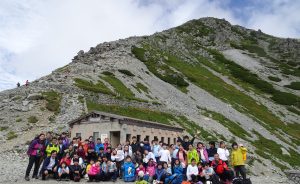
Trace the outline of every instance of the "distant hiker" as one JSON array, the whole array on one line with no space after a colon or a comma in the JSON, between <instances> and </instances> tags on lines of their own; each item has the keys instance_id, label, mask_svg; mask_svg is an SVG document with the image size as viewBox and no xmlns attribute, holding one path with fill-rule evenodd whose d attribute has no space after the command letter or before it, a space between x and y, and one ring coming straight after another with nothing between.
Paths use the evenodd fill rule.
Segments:
<instances>
[{"instance_id":1,"label":"distant hiker","mask_svg":"<svg viewBox=\"0 0 300 184\"><path fill-rule=\"evenodd\" d=\"M18 81L17 86L18 87L20 87L20 83Z\"/></svg>"},{"instance_id":2,"label":"distant hiker","mask_svg":"<svg viewBox=\"0 0 300 184\"><path fill-rule=\"evenodd\" d=\"M29 81L27 80L26 79L25 86L29 86Z\"/></svg>"},{"instance_id":3,"label":"distant hiker","mask_svg":"<svg viewBox=\"0 0 300 184\"><path fill-rule=\"evenodd\" d=\"M236 177L239 177L239 174L241 174L243 179L246 180L246 174L245 161L243 157L243 156L247 151L247 150L241 143L238 147L238 145L235 141L232 145L231 161L231 165L235 168L234 169Z\"/></svg>"}]
</instances>

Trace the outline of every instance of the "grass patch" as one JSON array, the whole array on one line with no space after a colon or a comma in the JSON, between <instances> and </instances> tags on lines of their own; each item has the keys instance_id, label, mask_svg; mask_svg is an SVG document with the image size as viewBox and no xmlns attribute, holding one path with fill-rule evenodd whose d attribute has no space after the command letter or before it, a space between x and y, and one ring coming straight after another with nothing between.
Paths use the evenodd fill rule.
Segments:
<instances>
[{"instance_id":1,"label":"grass patch","mask_svg":"<svg viewBox=\"0 0 300 184\"><path fill-rule=\"evenodd\" d=\"M4 131L8 129L10 127L6 126L1 126L0 129L0 131Z\"/></svg>"},{"instance_id":2,"label":"grass patch","mask_svg":"<svg viewBox=\"0 0 300 184\"><path fill-rule=\"evenodd\" d=\"M155 76L168 83L171 84L179 89L183 92L187 93L187 89L186 89L189 85L184 79L182 75L174 71L167 65L163 63L158 61L157 55L150 55L146 60L145 55L146 50L142 48L139 48L134 46L133 48L132 46L132 52L135 56L137 58L141 61L145 63L145 64L148 68Z\"/></svg>"},{"instance_id":3,"label":"grass patch","mask_svg":"<svg viewBox=\"0 0 300 184\"><path fill-rule=\"evenodd\" d=\"M258 138L258 140L253 141L253 145L257 148L256 153L263 157L267 159L271 159L271 160L275 165L277 164L278 166L278 163L274 158L280 159L294 167L296 166L300 166L300 159L299 154L292 150L289 150L290 156L282 154L281 146L274 141L272 140L267 139L263 136L261 135L257 132L253 130L253 132ZM278 167L282 168L281 166Z\"/></svg>"},{"instance_id":4,"label":"grass patch","mask_svg":"<svg viewBox=\"0 0 300 184\"><path fill-rule=\"evenodd\" d=\"M128 70L122 69L117 70L119 71L119 72L131 77L135 76L133 73Z\"/></svg>"},{"instance_id":5,"label":"grass patch","mask_svg":"<svg viewBox=\"0 0 300 184\"><path fill-rule=\"evenodd\" d=\"M141 93L143 90L144 93L149 94L149 90L146 86L141 83L137 83L136 86L134 86L137 91Z\"/></svg>"},{"instance_id":6,"label":"grass patch","mask_svg":"<svg viewBox=\"0 0 300 184\"><path fill-rule=\"evenodd\" d=\"M78 101L83 104L84 102L84 96L80 95L78 97Z\"/></svg>"},{"instance_id":7,"label":"grass patch","mask_svg":"<svg viewBox=\"0 0 300 184\"><path fill-rule=\"evenodd\" d=\"M227 118L221 114L213 111L210 111L206 109L202 109L201 111L204 116L210 117L210 116L215 120L227 128L232 134L245 140L249 141L250 140L246 137L252 137L250 133L249 133L244 129L243 129L239 123L235 122L232 121Z\"/></svg>"},{"instance_id":8,"label":"grass patch","mask_svg":"<svg viewBox=\"0 0 300 184\"><path fill-rule=\"evenodd\" d=\"M9 140L13 139L17 137L17 134L13 131L9 131L11 132L8 132L6 136L7 138L7 140Z\"/></svg>"},{"instance_id":9,"label":"grass patch","mask_svg":"<svg viewBox=\"0 0 300 184\"><path fill-rule=\"evenodd\" d=\"M287 111L288 110L291 112L296 113L294 114L300 115L300 111L293 107L287 107Z\"/></svg>"},{"instance_id":10,"label":"grass patch","mask_svg":"<svg viewBox=\"0 0 300 184\"><path fill-rule=\"evenodd\" d=\"M300 90L300 82L291 82L290 85L285 85L285 87L296 90Z\"/></svg>"},{"instance_id":11,"label":"grass patch","mask_svg":"<svg viewBox=\"0 0 300 184\"><path fill-rule=\"evenodd\" d=\"M111 85L115 90L118 96L124 98L131 100L134 100L143 102L147 102L147 101L142 99L136 98L133 92L128 88L117 78L111 73L103 72L104 76L100 76L100 77Z\"/></svg>"},{"instance_id":12,"label":"grass patch","mask_svg":"<svg viewBox=\"0 0 300 184\"><path fill-rule=\"evenodd\" d=\"M280 82L282 80L280 78L272 76L268 76L268 79L275 82Z\"/></svg>"},{"instance_id":13,"label":"grass patch","mask_svg":"<svg viewBox=\"0 0 300 184\"><path fill-rule=\"evenodd\" d=\"M114 94L109 88L105 86L105 84L101 81L99 80L95 85L93 82L78 78L75 78L74 81L75 81L75 85L80 88L85 90L90 91L97 93L101 93L110 95L114 95Z\"/></svg>"},{"instance_id":14,"label":"grass patch","mask_svg":"<svg viewBox=\"0 0 300 184\"><path fill-rule=\"evenodd\" d=\"M21 122L22 120L23 119L20 118L16 119L16 122Z\"/></svg>"},{"instance_id":15,"label":"grass patch","mask_svg":"<svg viewBox=\"0 0 300 184\"><path fill-rule=\"evenodd\" d=\"M28 118L28 122L33 124L38 122L38 120L36 116L31 116Z\"/></svg>"},{"instance_id":16,"label":"grass patch","mask_svg":"<svg viewBox=\"0 0 300 184\"><path fill-rule=\"evenodd\" d=\"M154 110L140 108L130 107L123 107L115 105L111 105L97 104L90 101L87 101L87 106L89 111L95 110L107 112L130 117L144 120L157 122L165 124L170 124L170 121L174 119L176 118L173 115L157 111L152 111Z\"/></svg>"},{"instance_id":17,"label":"grass patch","mask_svg":"<svg viewBox=\"0 0 300 184\"><path fill-rule=\"evenodd\" d=\"M44 98L47 101L46 105L46 109L48 109L50 111L55 112L53 113L58 114L60 112L60 108L61 98L62 98L60 93L54 91L51 91L47 92L43 92L42 94Z\"/></svg>"}]
</instances>

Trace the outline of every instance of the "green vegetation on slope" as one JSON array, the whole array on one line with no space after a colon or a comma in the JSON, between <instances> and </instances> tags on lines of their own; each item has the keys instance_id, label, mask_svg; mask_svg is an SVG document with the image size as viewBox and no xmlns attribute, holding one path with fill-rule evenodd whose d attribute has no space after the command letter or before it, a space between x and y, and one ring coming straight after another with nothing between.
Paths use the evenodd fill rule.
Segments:
<instances>
[{"instance_id":1,"label":"green vegetation on slope","mask_svg":"<svg viewBox=\"0 0 300 184\"><path fill-rule=\"evenodd\" d=\"M38 122L38 120L36 116L31 116L28 118L28 122L33 124L37 122Z\"/></svg>"},{"instance_id":2,"label":"green vegetation on slope","mask_svg":"<svg viewBox=\"0 0 300 184\"><path fill-rule=\"evenodd\" d=\"M152 73L159 78L164 81L173 85L182 91L186 93L187 91L187 89L186 89L189 85L183 78L183 77L181 74L177 73L174 71L167 65L161 62L159 62L159 58L155 58L152 54L150 59L149 57L147 60L144 58L145 52L145 50L134 46L133 48L132 46L132 53L141 61L145 63L145 64ZM157 56L160 57L162 56Z\"/></svg>"},{"instance_id":3,"label":"green vegetation on slope","mask_svg":"<svg viewBox=\"0 0 300 184\"><path fill-rule=\"evenodd\" d=\"M114 95L114 94L109 88L105 86L105 84L101 81L100 80L95 84L91 81L83 80L85 79L75 78L74 81L75 81L75 85L80 88L85 90L90 91L97 93L101 93L105 94Z\"/></svg>"},{"instance_id":4,"label":"green vegetation on slope","mask_svg":"<svg viewBox=\"0 0 300 184\"><path fill-rule=\"evenodd\" d=\"M46 106L46 108L50 111L55 112L53 113L58 114L60 111L61 96L61 94L55 91L50 91L48 92L43 92L42 94L46 101L47 101Z\"/></svg>"},{"instance_id":5,"label":"green vegetation on slope","mask_svg":"<svg viewBox=\"0 0 300 184\"><path fill-rule=\"evenodd\" d=\"M188 63L181 60L176 57L166 53L164 53L160 50L156 50L148 45L147 50L144 48L139 48L140 55L137 56L137 58L142 59L144 63L148 61L145 58L141 53L149 52L147 59L149 60L153 56L159 55L163 58L165 63L179 71L185 76L192 82L196 85L212 94L214 96L226 102L231 104L234 108L243 113L248 114L266 128L284 141L288 142L275 131L278 130L282 130L286 133L292 136L293 143L300 145L299 144L300 134L293 129L290 124L286 125L279 119L270 112L268 110L265 106L257 103L254 99L240 91L234 87L228 84L204 67L199 63ZM133 52L135 54L137 53Z\"/></svg>"},{"instance_id":6,"label":"green vegetation on slope","mask_svg":"<svg viewBox=\"0 0 300 184\"><path fill-rule=\"evenodd\" d=\"M282 80L280 78L272 76L268 76L268 80L269 79L275 82L280 82Z\"/></svg>"},{"instance_id":7,"label":"green vegetation on slope","mask_svg":"<svg viewBox=\"0 0 300 184\"><path fill-rule=\"evenodd\" d=\"M119 71L119 72L131 77L135 76L133 73L128 70L122 69L117 70Z\"/></svg>"},{"instance_id":8,"label":"green vegetation on slope","mask_svg":"<svg viewBox=\"0 0 300 184\"><path fill-rule=\"evenodd\" d=\"M204 116L210 117L210 116L215 120L227 128L232 134L245 140L249 141L248 137L252 137L250 133L243 129L239 123L235 122L232 121L227 118L221 114L216 112L205 109L202 109L201 111Z\"/></svg>"},{"instance_id":9,"label":"green vegetation on slope","mask_svg":"<svg viewBox=\"0 0 300 184\"><path fill-rule=\"evenodd\" d=\"M135 87L134 85L135 89L137 89L137 92L138 90L141 94L142 91L146 93L147 95L149 93L149 89L144 85L141 83L137 83Z\"/></svg>"},{"instance_id":10,"label":"green vegetation on slope","mask_svg":"<svg viewBox=\"0 0 300 184\"><path fill-rule=\"evenodd\" d=\"M7 140L9 140L13 139L17 137L17 134L15 132L11 131L9 132L8 132L6 136L7 138Z\"/></svg>"},{"instance_id":11,"label":"green vegetation on slope","mask_svg":"<svg viewBox=\"0 0 300 184\"><path fill-rule=\"evenodd\" d=\"M257 132L253 130L253 132L258 138L259 139L252 142L254 144L251 144L257 148L257 149L255 152L259 155L267 159L271 159L273 163L279 165L275 162L277 161L273 158L276 158L283 161L288 163L292 166L300 166L300 158L298 153L293 150L288 150L288 151L290 154L290 156L282 154L281 146L274 141L272 140L267 139L263 136L261 135ZM284 168L281 169L285 169L285 166Z\"/></svg>"},{"instance_id":12,"label":"green vegetation on slope","mask_svg":"<svg viewBox=\"0 0 300 184\"><path fill-rule=\"evenodd\" d=\"M120 97L125 98L131 100L135 100L137 101L148 102L142 99L136 98L133 92L122 83L119 79L115 77L113 73L109 72L103 72L104 76L100 76L100 78L101 78L110 84L114 89L118 95Z\"/></svg>"},{"instance_id":13,"label":"green vegetation on slope","mask_svg":"<svg viewBox=\"0 0 300 184\"><path fill-rule=\"evenodd\" d=\"M300 82L291 82L291 84L289 85L285 85L285 87L296 90L300 90Z\"/></svg>"}]
</instances>

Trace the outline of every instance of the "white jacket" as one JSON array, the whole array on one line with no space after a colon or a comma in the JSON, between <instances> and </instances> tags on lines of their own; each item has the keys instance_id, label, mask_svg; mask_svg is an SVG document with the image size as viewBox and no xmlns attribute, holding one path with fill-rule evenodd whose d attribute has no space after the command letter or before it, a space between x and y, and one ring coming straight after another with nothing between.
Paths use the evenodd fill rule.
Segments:
<instances>
[{"instance_id":1,"label":"white jacket","mask_svg":"<svg viewBox=\"0 0 300 184\"><path fill-rule=\"evenodd\" d=\"M198 170L198 166L197 165L193 166L192 165L188 165L186 174L187 176L187 178L190 182L191 178L192 180L191 175L195 174L193 175L198 175L199 171Z\"/></svg>"},{"instance_id":2,"label":"white jacket","mask_svg":"<svg viewBox=\"0 0 300 184\"><path fill-rule=\"evenodd\" d=\"M230 155L228 150L223 148L218 148L217 151L218 155L219 153L219 158L224 161L227 161L229 156Z\"/></svg>"}]
</instances>

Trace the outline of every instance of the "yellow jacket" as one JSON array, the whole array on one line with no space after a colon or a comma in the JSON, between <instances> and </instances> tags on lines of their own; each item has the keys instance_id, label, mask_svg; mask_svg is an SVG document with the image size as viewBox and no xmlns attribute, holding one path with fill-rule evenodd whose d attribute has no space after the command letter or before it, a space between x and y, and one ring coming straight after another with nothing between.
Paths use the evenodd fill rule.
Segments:
<instances>
[{"instance_id":1,"label":"yellow jacket","mask_svg":"<svg viewBox=\"0 0 300 184\"><path fill-rule=\"evenodd\" d=\"M50 144L49 144L46 149L47 157L51 156L51 152L54 150L57 151L58 154L59 150L59 146L58 145Z\"/></svg>"},{"instance_id":2,"label":"yellow jacket","mask_svg":"<svg viewBox=\"0 0 300 184\"><path fill-rule=\"evenodd\" d=\"M245 164L244 154L245 156L247 152L247 149L244 147L239 147L239 148L235 150L235 149L232 150L231 157L231 162L232 166L246 165Z\"/></svg>"}]
</instances>

